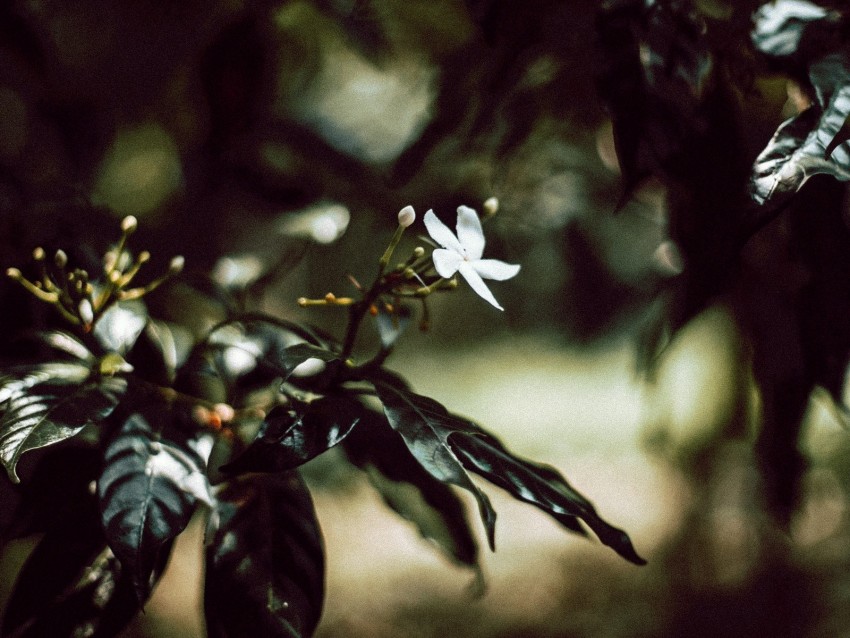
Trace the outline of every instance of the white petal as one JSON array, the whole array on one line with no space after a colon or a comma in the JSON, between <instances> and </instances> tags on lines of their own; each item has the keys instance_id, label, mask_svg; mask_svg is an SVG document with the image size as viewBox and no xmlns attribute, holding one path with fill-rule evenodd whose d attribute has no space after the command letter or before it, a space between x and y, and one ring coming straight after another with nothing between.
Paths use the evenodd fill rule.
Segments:
<instances>
[{"instance_id":1,"label":"white petal","mask_svg":"<svg viewBox=\"0 0 850 638\"><path fill-rule=\"evenodd\" d=\"M458 215L456 228L459 241L465 250L465 254L468 259L472 261L480 259L483 253L485 242L483 231L479 217L475 210L466 206L460 206L457 210Z\"/></svg>"},{"instance_id":2,"label":"white petal","mask_svg":"<svg viewBox=\"0 0 850 638\"><path fill-rule=\"evenodd\" d=\"M440 249L435 249L432 254L432 258L436 270L441 277L448 278L452 276L457 272L460 265L464 260L459 253L452 250Z\"/></svg>"},{"instance_id":3,"label":"white petal","mask_svg":"<svg viewBox=\"0 0 850 638\"><path fill-rule=\"evenodd\" d=\"M500 310L504 310L499 304L483 280L474 269L469 262L463 261L460 265L458 269L460 273L465 279L472 289L481 297Z\"/></svg>"},{"instance_id":4,"label":"white petal","mask_svg":"<svg viewBox=\"0 0 850 638\"><path fill-rule=\"evenodd\" d=\"M482 278L496 280L500 281L509 279L515 276L520 270L520 266L506 263L500 260L490 259L485 259L472 262L472 265L475 270Z\"/></svg>"},{"instance_id":5,"label":"white petal","mask_svg":"<svg viewBox=\"0 0 850 638\"><path fill-rule=\"evenodd\" d=\"M452 250L461 255L463 254L463 249L457 238L445 224L434 214L433 210L428 210L425 214L423 220L429 235L439 244L446 249Z\"/></svg>"}]
</instances>

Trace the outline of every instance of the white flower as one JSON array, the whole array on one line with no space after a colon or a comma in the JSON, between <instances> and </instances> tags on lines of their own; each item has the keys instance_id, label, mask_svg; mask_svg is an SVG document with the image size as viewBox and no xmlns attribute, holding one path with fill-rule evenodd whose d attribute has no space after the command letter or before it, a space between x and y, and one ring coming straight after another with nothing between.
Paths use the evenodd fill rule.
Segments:
<instances>
[{"instance_id":1,"label":"white flower","mask_svg":"<svg viewBox=\"0 0 850 638\"><path fill-rule=\"evenodd\" d=\"M433 250L432 258L436 270L441 277L448 278L459 272L477 294L497 308L503 310L482 279L506 280L516 276L521 266L508 264L500 260L482 259L485 240L480 220L475 210L461 205L457 210L457 236L430 210L424 215L424 222L429 234L442 248Z\"/></svg>"}]
</instances>

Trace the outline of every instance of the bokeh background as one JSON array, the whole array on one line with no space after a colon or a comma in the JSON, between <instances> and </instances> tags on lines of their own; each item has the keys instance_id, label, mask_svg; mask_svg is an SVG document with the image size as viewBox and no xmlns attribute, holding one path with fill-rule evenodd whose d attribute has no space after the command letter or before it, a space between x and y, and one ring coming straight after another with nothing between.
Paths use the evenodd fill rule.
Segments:
<instances>
[{"instance_id":1,"label":"bokeh background","mask_svg":"<svg viewBox=\"0 0 850 638\"><path fill-rule=\"evenodd\" d=\"M838 636L846 634L850 607L849 443L842 411L819 391L810 398L800 449L807 462L798 503L787 520L779 521L766 502L753 444L759 429L760 399L750 369L753 344L740 323L742 300L768 298L778 307L795 295L806 275L783 253L789 227L772 226L746 248L749 271L672 336L649 372L640 346L665 312L666 286L686 268L669 237L668 192L650 179L615 213L622 190L610 122L596 91L600 65L595 26L600 3L582 0L302 0L64 1L2 0L0 4L0 261L3 268L26 263L34 246L70 248L76 259L92 259L115 235L119 219L134 214L141 223L133 245L149 249L160 266L177 253L188 259L185 278L149 298L155 313L201 333L225 313L204 281L244 288L244 306L340 331L345 318L333 309L300 309L296 298L351 293L346 273L367 281L394 228L397 210L411 203L420 215L430 208L452 225L456 206L498 197L501 210L486 225L488 256L523 265L518 278L491 286L506 311L498 312L464 288L432 300L430 332L409 334L389 362L420 392L483 424L520 455L555 465L595 504L603 517L629 532L649 566L629 566L600 544L572 537L540 513L488 487L499 515L496 553L481 556L486 589L476 588L475 574L454 565L384 505L365 479L330 453L305 467L327 543L327 604L318 637L465 637ZM179 538L173 562L146 610L126 636L201 636L202 514ZM782 77L761 73L739 99L745 156L763 146L783 116L799 108ZM0 286L0 325L7 336L51 320L6 282ZM705 0L694 5L706 18L728 22L732 40L752 4ZM28 543L22 540L4 557L0 595L7 594ZM401 251L417 245L409 232Z\"/></svg>"}]
</instances>

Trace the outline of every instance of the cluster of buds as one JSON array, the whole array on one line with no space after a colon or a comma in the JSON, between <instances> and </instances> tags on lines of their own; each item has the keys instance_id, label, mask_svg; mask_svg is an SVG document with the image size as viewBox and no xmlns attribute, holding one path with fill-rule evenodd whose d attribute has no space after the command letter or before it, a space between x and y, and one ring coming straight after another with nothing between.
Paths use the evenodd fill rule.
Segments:
<instances>
[{"instance_id":1,"label":"cluster of buds","mask_svg":"<svg viewBox=\"0 0 850 638\"><path fill-rule=\"evenodd\" d=\"M382 312L394 317L400 309L402 300L412 298L422 300L423 306L427 296L436 291L455 289L458 284L456 278L444 279L435 274L430 253L422 246L417 246L405 261L399 262L391 269L389 265L406 229L416 221L416 214L412 206L407 205L398 212L398 225L387 247L379 261L378 277L369 289L361 285L353 276L349 275L349 279L360 295L360 300L347 296L338 296L330 292L320 299L299 298L298 303L301 307L318 306L354 306L365 309L370 315L376 316ZM420 327L427 328L427 308L425 308L424 320Z\"/></svg>"},{"instance_id":2,"label":"cluster of buds","mask_svg":"<svg viewBox=\"0 0 850 638\"><path fill-rule=\"evenodd\" d=\"M103 313L116 302L140 298L158 287L166 280L182 271L185 259L181 256L173 257L166 273L143 286L130 287L142 266L150 260L150 252L142 251L134 259L126 250L127 239L137 229L136 217L128 216L123 219L121 225L122 234L116 246L105 253L103 260L103 281L91 281L89 273L81 268L69 270L67 254L59 249L49 261L46 252L40 247L34 250L33 257L40 269L40 279L29 281L18 268L9 268L6 272L8 277L18 282L37 298L54 306L65 319L74 325L80 326L84 332L90 332Z\"/></svg>"}]
</instances>

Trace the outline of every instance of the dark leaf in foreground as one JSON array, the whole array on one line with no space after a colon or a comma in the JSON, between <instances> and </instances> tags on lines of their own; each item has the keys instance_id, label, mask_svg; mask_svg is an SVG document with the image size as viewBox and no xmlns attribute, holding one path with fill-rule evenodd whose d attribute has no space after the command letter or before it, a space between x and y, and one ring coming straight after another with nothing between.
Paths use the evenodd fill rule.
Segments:
<instances>
[{"instance_id":1,"label":"dark leaf in foreground","mask_svg":"<svg viewBox=\"0 0 850 638\"><path fill-rule=\"evenodd\" d=\"M152 573L161 547L185 528L194 511L197 502L211 503L210 487L205 472L207 451L202 449L206 441L185 439L178 429L170 426L174 415L162 406L156 410L131 414L106 450L104 469L98 484L102 522L109 545L122 564L133 583L140 602L146 600L150 591Z\"/></svg>"},{"instance_id":2,"label":"dark leaf in foreground","mask_svg":"<svg viewBox=\"0 0 850 638\"><path fill-rule=\"evenodd\" d=\"M464 503L450 487L427 473L411 454L399 435L391 428L384 415L368 410L357 427L343 442L342 446L351 462L365 471L370 481L380 494L388 506L415 525L423 537L433 540L448 556L462 565L476 566L478 561L478 545L468 525Z\"/></svg>"},{"instance_id":3,"label":"dark leaf in foreground","mask_svg":"<svg viewBox=\"0 0 850 638\"><path fill-rule=\"evenodd\" d=\"M307 404L290 404L275 407L265 419L256 438L239 457L221 470L229 473L254 472L277 472L296 468L334 446L347 436L358 422L364 410L363 406L357 401L343 397L326 397Z\"/></svg>"},{"instance_id":4,"label":"dark leaf in foreground","mask_svg":"<svg viewBox=\"0 0 850 638\"><path fill-rule=\"evenodd\" d=\"M149 319L127 358L128 362L134 366L134 372L143 378L164 385L170 385L174 382L177 371L185 362L191 348L192 337L188 331L174 324L157 320Z\"/></svg>"},{"instance_id":5,"label":"dark leaf in foreground","mask_svg":"<svg viewBox=\"0 0 850 638\"><path fill-rule=\"evenodd\" d=\"M324 556L321 536L309 494L297 473L253 475L236 479L223 490L216 503L219 525L208 546L205 603L208 632L211 638L240 638L244 636L285 637L292 638L312 635L319 618L324 598Z\"/></svg>"},{"instance_id":6,"label":"dark leaf in foreground","mask_svg":"<svg viewBox=\"0 0 850 638\"><path fill-rule=\"evenodd\" d=\"M3 533L3 539L20 538L49 530L58 526L68 525L80 509L80 504L91 498L91 486L100 474L102 454L95 446L74 442L59 446L54 446L33 454L37 461L32 469L26 468L20 485L16 486L21 497L18 505L12 510L11 524ZM3 509L10 507L10 502L3 501Z\"/></svg>"},{"instance_id":7,"label":"dark leaf in foreground","mask_svg":"<svg viewBox=\"0 0 850 638\"><path fill-rule=\"evenodd\" d=\"M448 445L447 436L451 431L444 427L442 413L446 411L441 405L430 399L382 382L376 382L375 387L390 425L400 434L412 455L429 474L440 481L466 489L475 496L491 549L495 549L495 527L496 513L487 497L472 481L469 475L454 452Z\"/></svg>"},{"instance_id":8,"label":"dark leaf in foreground","mask_svg":"<svg viewBox=\"0 0 850 638\"><path fill-rule=\"evenodd\" d=\"M637 555L627 535L600 518L590 502L571 487L558 472L551 468L534 464L514 456L495 439L470 421L449 413L444 406L429 398L382 384L375 384L390 423L402 436L411 452L429 473L442 480L472 490L477 497L480 492L470 479L467 470L477 473L506 490L516 498L536 506L573 531L581 532L577 519L581 519L603 542L629 561L644 565L644 560ZM482 493L479 504L492 546L495 514L487 501L481 502Z\"/></svg>"},{"instance_id":9,"label":"dark leaf in foreground","mask_svg":"<svg viewBox=\"0 0 850 638\"><path fill-rule=\"evenodd\" d=\"M0 421L0 458L13 482L19 481L15 468L19 458L24 452L60 442L74 436L85 426L103 420L112 412L126 388L126 382L119 378L106 378L79 386L76 380L70 383L64 378L52 377L48 382L33 386L25 393L19 389L8 399Z\"/></svg>"},{"instance_id":10,"label":"dark leaf in foreground","mask_svg":"<svg viewBox=\"0 0 850 638\"><path fill-rule=\"evenodd\" d=\"M708 123L704 102L713 66L713 58L704 43L704 26L688 2L649 0L617 0L606 4L597 21L599 38L603 59L603 69L599 81L600 93L611 111L616 149L627 195L649 174L659 171L675 174L691 163L688 158L695 140L705 135Z\"/></svg>"},{"instance_id":11,"label":"dark leaf in foreground","mask_svg":"<svg viewBox=\"0 0 850 638\"><path fill-rule=\"evenodd\" d=\"M137 613L136 597L128 580L121 578L121 566L107 546L98 520L96 499L90 493L75 502L76 509L68 514L62 525L53 526L41 540L22 568L5 610L2 635L20 638L45 638L55 636L96 636L105 638L115 636Z\"/></svg>"}]
</instances>

